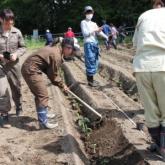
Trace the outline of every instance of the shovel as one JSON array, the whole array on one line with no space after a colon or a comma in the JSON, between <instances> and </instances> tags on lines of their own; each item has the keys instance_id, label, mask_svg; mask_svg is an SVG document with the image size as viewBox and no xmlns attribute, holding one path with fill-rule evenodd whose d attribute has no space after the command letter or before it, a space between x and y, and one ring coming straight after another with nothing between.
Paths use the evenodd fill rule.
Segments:
<instances>
[{"instance_id":1,"label":"shovel","mask_svg":"<svg viewBox=\"0 0 165 165\"><path fill-rule=\"evenodd\" d=\"M99 120L101 121L103 117L101 117L103 116L99 113L93 108L85 102L79 97L71 91L69 90L68 89L68 93L72 95L74 97L79 101L86 107L101 119Z\"/></svg>"}]
</instances>

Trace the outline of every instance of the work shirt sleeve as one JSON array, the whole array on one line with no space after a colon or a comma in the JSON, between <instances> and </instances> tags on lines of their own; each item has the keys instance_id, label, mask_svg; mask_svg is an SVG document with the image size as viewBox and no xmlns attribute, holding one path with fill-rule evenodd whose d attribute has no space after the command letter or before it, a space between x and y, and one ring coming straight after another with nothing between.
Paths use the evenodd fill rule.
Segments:
<instances>
[{"instance_id":1,"label":"work shirt sleeve","mask_svg":"<svg viewBox=\"0 0 165 165\"><path fill-rule=\"evenodd\" d=\"M26 50L26 48L23 36L22 35L21 31L18 31L18 49L13 53L16 54L18 58L24 54Z\"/></svg>"},{"instance_id":2,"label":"work shirt sleeve","mask_svg":"<svg viewBox=\"0 0 165 165\"><path fill-rule=\"evenodd\" d=\"M142 22L142 17L139 17L135 30L134 35L132 40L133 44L133 47L136 48L137 46L139 33L139 29Z\"/></svg>"},{"instance_id":3,"label":"work shirt sleeve","mask_svg":"<svg viewBox=\"0 0 165 165\"><path fill-rule=\"evenodd\" d=\"M53 56L50 60L50 64L47 75L50 80L51 80L52 84L57 86L61 88L65 87L64 86L64 84L59 72L60 70L58 69L61 69L57 66L57 62L54 60Z\"/></svg>"},{"instance_id":4,"label":"work shirt sleeve","mask_svg":"<svg viewBox=\"0 0 165 165\"><path fill-rule=\"evenodd\" d=\"M108 36L103 33L103 31L99 32L97 32L97 36L98 35L107 40L108 40ZM95 22L95 29L98 29L99 28L97 24Z\"/></svg>"},{"instance_id":5,"label":"work shirt sleeve","mask_svg":"<svg viewBox=\"0 0 165 165\"><path fill-rule=\"evenodd\" d=\"M137 41L138 31L136 27L134 34L132 42L133 42L133 47L136 48L137 46Z\"/></svg>"}]
</instances>

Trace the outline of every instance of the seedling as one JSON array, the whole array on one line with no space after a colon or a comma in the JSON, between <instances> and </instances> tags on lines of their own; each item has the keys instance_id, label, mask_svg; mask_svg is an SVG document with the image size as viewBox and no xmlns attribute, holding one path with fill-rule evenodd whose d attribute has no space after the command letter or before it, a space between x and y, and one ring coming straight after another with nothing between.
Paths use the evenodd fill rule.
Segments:
<instances>
[{"instance_id":1,"label":"seedling","mask_svg":"<svg viewBox=\"0 0 165 165\"><path fill-rule=\"evenodd\" d=\"M97 144L92 144L91 147L93 150L94 155L96 152L96 148Z\"/></svg>"},{"instance_id":2,"label":"seedling","mask_svg":"<svg viewBox=\"0 0 165 165\"><path fill-rule=\"evenodd\" d=\"M100 165L108 165L110 163L109 160L105 159L102 160Z\"/></svg>"},{"instance_id":3,"label":"seedling","mask_svg":"<svg viewBox=\"0 0 165 165\"><path fill-rule=\"evenodd\" d=\"M79 127L80 127L82 132L88 137L89 137L90 133L91 133L92 129L88 127L88 126L90 122L90 120L86 117L82 117L84 116L79 115L78 122Z\"/></svg>"}]
</instances>

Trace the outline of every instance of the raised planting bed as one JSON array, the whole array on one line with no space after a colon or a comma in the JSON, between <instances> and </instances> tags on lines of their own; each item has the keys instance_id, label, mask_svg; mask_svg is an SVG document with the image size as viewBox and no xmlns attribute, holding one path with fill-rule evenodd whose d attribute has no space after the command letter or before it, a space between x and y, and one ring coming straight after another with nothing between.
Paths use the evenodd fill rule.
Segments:
<instances>
[{"instance_id":1,"label":"raised planting bed","mask_svg":"<svg viewBox=\"0 0 165 165\"><path fill-rule=\"evenodd\" d=\"M91 132L82 138L86 147L86 151L89 158L90 164L94 165L96 164L100 165L102 164L107 165L112 164L133 165L141 165L145 164L158 165L156 164L163 165L161 159L146 150L149 145L150 140L147 135L136 129L136 126L131 123L123 114L119 112L114 104L110 101L111 97L105 97L108 93L103 90L106 88L113 88L110 83L108 79L104 79L98 75L94 78L100 83L101 88L92 88L87 85L86 80L85 72L83 63L79 61L65 63L63 68L65 73L65 77L66 81L71 88L74 93L75 93L82 99L94 108L105 117L104 123L98 126L100 127L95 127ZM90 119L89 128L92 121L96 122L97 117L87 109L82 108L86 117ZM125 94L121 91L121 95L125 97L125 102L127 105L127 100L131 104L130 98ZM133 77L130 83L130 78L122 84L131 84L135 83L135 79ZM132 101L132 107L138 108L138 104L136 107L136 102ZM111 73L115 75L117 73ZM118 98L118 92L116 95ZM139 108L140 111L140 105Z\"/></svg>"}]
</instances>

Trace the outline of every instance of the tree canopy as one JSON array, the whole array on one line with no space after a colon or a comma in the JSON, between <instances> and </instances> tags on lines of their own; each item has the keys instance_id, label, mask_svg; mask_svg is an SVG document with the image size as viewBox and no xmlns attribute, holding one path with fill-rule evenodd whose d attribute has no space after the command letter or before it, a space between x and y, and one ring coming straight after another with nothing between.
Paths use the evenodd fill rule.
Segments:
<instances>
[{"instance_id":1,"label":"tree canopy","mask_svg":"<svg viewBox=\"0 0 165 165\"><path fill-rule=\"evenodd\" d=\"M151 0L0 0L0 9L6 8L10 8L14 11L16 18L15 17L16 26L19 27L24 34L31 34L33 29L39 29L39 32L42 33L48 28L54 33L60 33L66 31L67 27L71 26L74 31L80 31L80 22L84 17L83 10L86 5L90 5L94 8L95 12L94 20L100 25L102 24L101 20L107 20L108 23L113 23L117 26L125 22L129 26L135 26L137 19L141 13L151 8Z\"/></svg>"}]
</instances>

